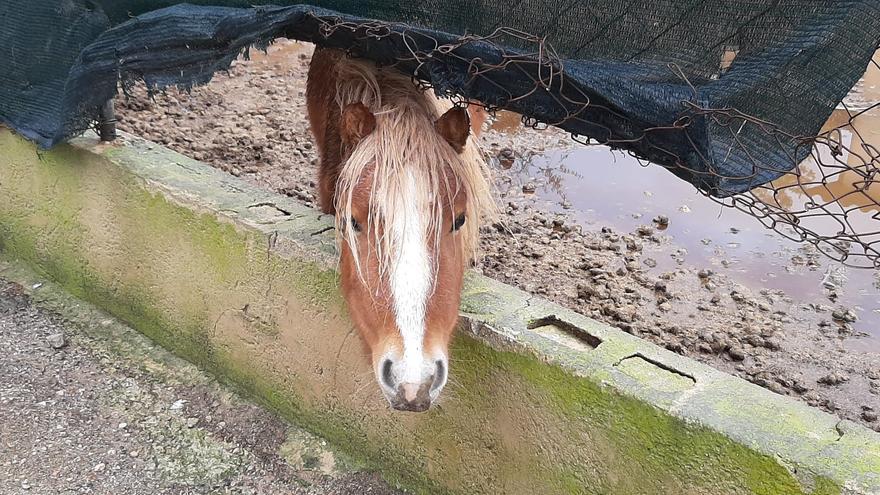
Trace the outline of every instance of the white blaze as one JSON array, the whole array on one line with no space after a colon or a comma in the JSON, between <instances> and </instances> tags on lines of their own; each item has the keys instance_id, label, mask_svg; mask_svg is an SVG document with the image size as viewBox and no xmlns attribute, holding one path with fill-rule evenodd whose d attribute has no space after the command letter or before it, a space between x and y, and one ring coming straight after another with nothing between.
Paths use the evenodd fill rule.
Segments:
<instances>
[{"instance_id":1,"label":"white blaze","mask_svg":"<svg viewBox=\"0 0 880 495\"><path fill-rule=\"evenodd\" d=\"M417 204L416 180L411 171L406 171L403 203L404 211L399 212L391 229L397 251L394 255L394 264L391 276L391 287L395 317L403 342L403 358L396 375L400 383L421 383L431 372L431 368L425 365L423 352L426 321L426 309L427 301L432 285L432 270L425 236L426 228L422 214L421 205Z\"/></svg>"}]
</instances>

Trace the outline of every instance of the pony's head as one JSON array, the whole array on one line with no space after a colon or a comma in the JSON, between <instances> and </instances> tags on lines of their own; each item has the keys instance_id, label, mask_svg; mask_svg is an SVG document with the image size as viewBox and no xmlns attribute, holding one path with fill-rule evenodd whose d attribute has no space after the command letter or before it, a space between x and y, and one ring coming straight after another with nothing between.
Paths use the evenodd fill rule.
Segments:
<instances>
[{"instance_id":1,"label":"pony's head","mask_svg":"<svg viewBox=\"0 0 880 495\"><path fill-rule=\"evenodd\" d=\"M446 383L449 371L449 343L457 322L464 271L475 249L481 219L493 207L484 162L478 149L468 141L470 126L467 111L455 107L443 113L433 96L419 99L398 99L385 106L375 103L370 107L360 102L343 105L339 132L343 145L343 164L335 191L336 222L339 235L341 287L355 325L370 351L374 373L382 391L395 410L425 411L436 401Z\"/></svg>"}]
</instances>

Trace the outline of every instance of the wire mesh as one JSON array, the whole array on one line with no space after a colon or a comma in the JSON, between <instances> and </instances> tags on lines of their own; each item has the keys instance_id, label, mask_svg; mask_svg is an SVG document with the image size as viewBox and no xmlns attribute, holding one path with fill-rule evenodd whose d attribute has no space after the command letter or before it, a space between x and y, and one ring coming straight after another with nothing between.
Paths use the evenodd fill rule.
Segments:
<instances>
[{"instance_id":1,"label":"wire mesh","mask_svg":"<svg viewBox=\"0 0 880 495\"><path fill-rule=\"evenodd\" d=\"M880 43L866 70L865 75L837 106L818 135L796 135L782 129L769 117L752 116L735 108L711 108L702 104L684 69L675 63L667 64L668 72L693 89L693 98L681 100L681 117L668 125L644 128L638 136L625 136L590 119L591 111L598 109L615 115L625 121L627 117L598 101L593 101L575 86L567 84L565 61L558 56L547 38L500 26L487 35L464 35L452 43L424 39L425 35L383 22L354 22L349 20L316 16L322 37L329 39L344 29L360 41L348 47L350 55L360 57L359 48L373 41L394 36L406 55L385 62L412 73L417 83L430 87L426 69L435 57L452 58L467 66L467 79L461 85L489 84L500 97L492 102L468 100L443 88L433 88L459 104L479 104L491 111L514 106L516 102L538 93L557 107L553 113L564 117L544 122L531 117L523 117L523 125L539 129L549 125L565 128L574 122L591 129L590 136L571 134L574 141L623 149L643 160L646 147L670 156L659 164L677 175L702 176L707 180L691 180L702 193L722 205L745 212L770 229L791 240L815 245L821 253L850 267L880 268L880 70ZM717 157L700 157L701 167L696 168L650 139L652 134L686 129L701 118L727 135L720 137L730 144L727 155L736 152L749 158L749 172L735 176L724 176L719 170ZM751 140L740 138L746 130L759 132L778 142L779 152L772 161L756 154ZM519 71L534 83L518 93L496 84L489 75L497 71ZM723 77L736 62L737 46L724 46L714 78ZM503 55L492 61L470 56L473 46L485 51L487 45ZM724 190L724 179L739 183L752 181L755 185L744 193L738 189ZM769 172L777 178L769 182L760 180ZM698 187L702 182L716 187Z\"/></svg>"}]
</instances>

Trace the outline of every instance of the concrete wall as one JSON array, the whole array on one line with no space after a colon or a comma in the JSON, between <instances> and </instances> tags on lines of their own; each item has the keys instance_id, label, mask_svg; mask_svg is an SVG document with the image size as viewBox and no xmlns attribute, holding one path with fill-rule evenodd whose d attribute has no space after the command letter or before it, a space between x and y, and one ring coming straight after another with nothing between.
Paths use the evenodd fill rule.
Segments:
<instances>
[{"instance_id":1,"label":"concrete wall","mask_svg":"<svg viewBox=\"0 0 880 495\"><path fill-rule=\"evenodd\" d=\"M468 276L462 308L462 328L452 350L451 381L440 407L419 415L392 412L381 399L358 336L353 332L336 285L333 233L329 219L286 198L264 192L223 173L151 143L126 135L110 146L87 136L46 153L0 128L0 256L22 261L79 297L116 315L164 346L241 389L298 424L318 433L394 481L419 493L498 494L612 493L617 494L713 494L880 493L880 435L687 359L475 273Z\"/></svg>"}]
</instances>

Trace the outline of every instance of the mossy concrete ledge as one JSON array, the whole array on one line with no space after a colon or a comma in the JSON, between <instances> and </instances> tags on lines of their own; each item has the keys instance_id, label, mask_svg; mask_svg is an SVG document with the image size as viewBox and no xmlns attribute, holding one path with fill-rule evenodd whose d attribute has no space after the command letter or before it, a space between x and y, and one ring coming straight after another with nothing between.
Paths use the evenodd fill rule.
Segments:
<instances>
[{"instance_id":1,"label":"mossy concrete ledge","mask_svg":"<svg viewBox=\"0 0 880 495\"><path fill-rule=\"evenodd\" d=\"M350 323L337 288L331 220L288 199L264 191L155 144L126 134L109 146L87 136L45 153L8 131L0 129L0 251L5 258L23 262L77 296L121 318L157 342L229 382L384 474L386 478L419 493L496 494L799 494L880 493L880 435L659 348L634 337L479 275L469 274L462 309L462 328L452 350L451 381L441 406L423 415L392 412L380 397L361 344Z\"/></svg>"}]
</instances>

